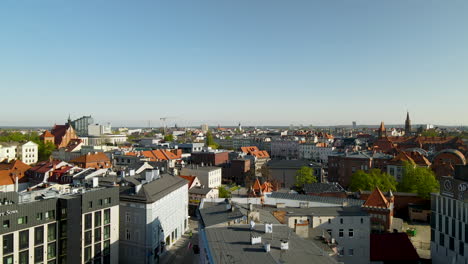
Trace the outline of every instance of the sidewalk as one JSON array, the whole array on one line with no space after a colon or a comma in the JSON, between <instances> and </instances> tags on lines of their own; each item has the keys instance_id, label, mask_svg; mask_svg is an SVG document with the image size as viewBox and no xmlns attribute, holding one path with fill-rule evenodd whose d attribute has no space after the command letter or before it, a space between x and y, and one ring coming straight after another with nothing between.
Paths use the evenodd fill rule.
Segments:
<instances>
[{"instance_id":1,"label":"sidewalk","mask_svg":"<svg viewBox=\"0 0 468 264\"><path fill-rule=\"evenodd\" d=\"M162 264L173 264L171 263L178 264L187 264L198 263L199 255L195 255L192 248L187 248L190 241L194 246L194 244L198 245L198 222L190 219L189 222L189 230L192 230L193 234L192 238L190 239L188 230L176 243L172 245L170 249L162 256L160 260Z\"/></svg>"}]
</instances>

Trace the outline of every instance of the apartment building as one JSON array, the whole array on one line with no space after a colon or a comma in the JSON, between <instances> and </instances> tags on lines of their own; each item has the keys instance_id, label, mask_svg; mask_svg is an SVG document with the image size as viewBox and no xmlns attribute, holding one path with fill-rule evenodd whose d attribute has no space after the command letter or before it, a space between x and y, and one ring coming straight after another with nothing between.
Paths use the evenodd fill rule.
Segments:
<instances>
[{"instance_id":1,"label":"apartment building","mask_svg":"<svg viewBox=\"0 0 468 264\"><path fill-rule=\"evenodd\" d=\"M56 263L118 263L119 218L118 195L118 188L106 188L96 185L92 188L70 188L60 192L50 189L21 193L12 192L0 193L0 221L2 225L0 232L1 237L0 241L1 245L0 257L5 264L45 263L49 264Z\"/></svg>"}]
</instances>

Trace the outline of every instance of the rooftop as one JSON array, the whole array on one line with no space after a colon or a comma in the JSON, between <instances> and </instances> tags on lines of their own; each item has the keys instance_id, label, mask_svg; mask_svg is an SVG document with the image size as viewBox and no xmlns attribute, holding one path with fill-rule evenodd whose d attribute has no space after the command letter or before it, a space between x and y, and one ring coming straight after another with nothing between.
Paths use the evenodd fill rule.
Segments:
<instances>
[{"instance_id":1,"label":"rooftop","mask_svg":"<svg viewBox=\"0 0 468 264\"><path fill-rule=\"evenodd\" d=\"M264 225L258 225L251 231L248 225L238 225L229 227L214 227L205 229L207 242L209 246L213 259L218 263L253 263L257 264L262 263L314 263L318 264L325 263L336 263L332 258L328 256L310 240L308 240L298 237L291 229L284 225L273 225L273 234L264 234ZM261 236L261 244L251 245L250 240L252 235ZM281 250L281 241L288 241L289 246L289 250ZM263 245L267 243L271 245L271 252L266 252Z\"/></svg>"}]
</instances>

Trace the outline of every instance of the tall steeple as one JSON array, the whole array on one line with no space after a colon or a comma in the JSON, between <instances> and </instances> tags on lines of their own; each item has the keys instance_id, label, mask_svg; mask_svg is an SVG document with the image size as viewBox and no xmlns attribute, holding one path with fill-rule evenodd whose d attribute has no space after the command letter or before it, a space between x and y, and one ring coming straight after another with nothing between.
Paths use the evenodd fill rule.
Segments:
<instances>
[{"instance_id":1,"label":"tall steeple","mask_svg":"<svg viewBox=\"0 0 468 264\"><path fill-rule=\"evenodd\" d=\"M410 136L411 134L411 122L410 120L409 113L407 110L407 115L405 123L405 134L406 136Z\"/></svg>"},{"instance_id":2,"label":"tall steeple","mask_svg":"<svg viewBox=\"0 0 468 264\"><path fill-rule=\"evenodd\" d=\"M383 138L386 137L386 130L384 124L384 122L382 121L379 128L378 133L379 138Z\"/></svg>"}]
</instances>

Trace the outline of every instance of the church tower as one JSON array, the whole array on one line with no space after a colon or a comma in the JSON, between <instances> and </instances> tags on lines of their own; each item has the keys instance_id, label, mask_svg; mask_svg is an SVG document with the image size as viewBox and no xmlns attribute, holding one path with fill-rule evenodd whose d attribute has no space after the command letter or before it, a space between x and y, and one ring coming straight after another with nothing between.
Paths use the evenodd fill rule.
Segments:
<instances>
[{"instance_id":1,"label":"church tower","mask_svg":"<svg viewBox=\"0 0 468 264\"><path fill-rule=\"evenodd\" d=\"M409 115L409 112L407 112L407 115L405 123L405 136L410 136L411 134L411 123Z\"/></svg>"},{"instance_id":2,"label":"church tower","mask_svg":"<svg viewBox=\"0 0 468 264\"><path fill-rule=\"evenodd\" d=\"M378 130L378 135L380 139L386 137L386 130L384 124L384 122L382 121Z\"/></svg>"}]
</instances>

